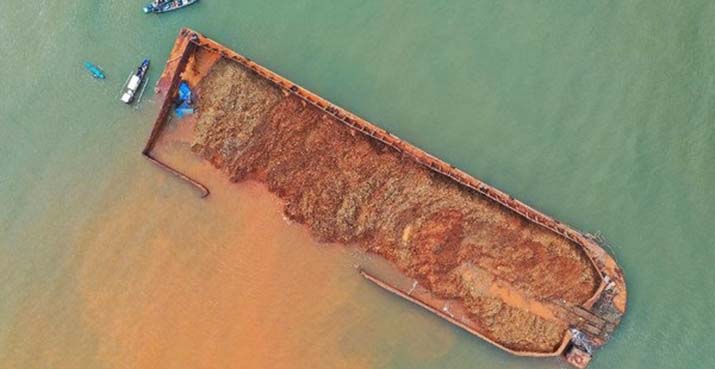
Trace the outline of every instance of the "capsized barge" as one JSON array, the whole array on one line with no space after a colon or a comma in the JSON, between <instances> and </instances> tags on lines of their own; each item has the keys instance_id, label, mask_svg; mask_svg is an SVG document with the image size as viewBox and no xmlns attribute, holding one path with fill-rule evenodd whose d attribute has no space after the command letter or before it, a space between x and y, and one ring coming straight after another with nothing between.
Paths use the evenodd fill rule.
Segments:
<instances>
[{"instance_id":1,"label":"capsized barge","mask_svg":"<svg viewBox=\"0 0 715 369\"><path fill-rule=\"evenodd\" d=\"M181 80L188 80L196 92L198 103L192 150L229 175L233 182L248 179L260 181L285 202L285 215L307 227L318 240L354 244L389 261L411 282L406 284L363 269L360 273L369 281L428 310L511 354L537 357L562 356L579 369L587 366L595 350L607 342L626 311L626 284L620 267L594 238L540 212L288 80L249 59L192 30L182 28L157 87L162 106L143 152L154 163L197 187L205 197L210 192L201 183L151 157L151 152L167 120Z\"/></svg>"}]
</instances>

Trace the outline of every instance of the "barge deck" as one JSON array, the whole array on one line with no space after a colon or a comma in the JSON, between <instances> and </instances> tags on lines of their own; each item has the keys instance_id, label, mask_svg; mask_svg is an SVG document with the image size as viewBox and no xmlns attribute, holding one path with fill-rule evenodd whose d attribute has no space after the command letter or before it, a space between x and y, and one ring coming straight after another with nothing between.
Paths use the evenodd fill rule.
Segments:
<instances>
[{"instance_id":1,"label":"barge deck","mask_svg":"<svg viewBox=\"0 0 715 369\"><path fill-rule=\"evenodd\" d=\"M608 340L626 310L626 287L621 269L596 239L540 212L288 80L249 59L192 30L182 28L157 87L163 105L142 153L158 165L190 183L207 196L209 191L203 184L152 158L151 151L169 117L179 81L187 80L198 89L199 110L193 150L229 174L232 180L257 179L286 202L286 216L307 226L316 237L325 241L356 244L393 262L413 283L409 290L364 270L360 273L369 281L423 307L514 355L539 357L564 355L569 363L582 368L588 365L592 354Z\"/></svg>"}]
</instances>

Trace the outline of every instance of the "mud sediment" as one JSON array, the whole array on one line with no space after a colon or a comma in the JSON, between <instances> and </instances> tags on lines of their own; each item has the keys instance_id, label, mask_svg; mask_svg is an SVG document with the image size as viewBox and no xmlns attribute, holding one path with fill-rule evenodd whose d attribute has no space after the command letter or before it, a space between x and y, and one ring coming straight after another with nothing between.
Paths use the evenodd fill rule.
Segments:
<instances>
[{"instance_id":1,"label":"mud sediment","mask_svg":"<svg viewBox=\"0 0 715 369\"><path fill-rule=\"evenodd\" d=\"M198 84L199 112L192 149L225 172L235 181L254 179L264 183L285 202L285 212L288 217L307 226L315 237L323 241L355 244L366 250L383 256L438 297L462 303L470 319L484 335L510 349L519 351L552 352L561 345L568 323L525 308L519 304L494 294L490 285L506 286L516 294L537 302L560 301L577 306L592 297L600 284L598 272L579 245L526 219L500 204L420 164L390 147L342 124L326 113L292 94L287 94L267 80L239 64L227 59L219 59Z\"/></svg>"}]
</instances>

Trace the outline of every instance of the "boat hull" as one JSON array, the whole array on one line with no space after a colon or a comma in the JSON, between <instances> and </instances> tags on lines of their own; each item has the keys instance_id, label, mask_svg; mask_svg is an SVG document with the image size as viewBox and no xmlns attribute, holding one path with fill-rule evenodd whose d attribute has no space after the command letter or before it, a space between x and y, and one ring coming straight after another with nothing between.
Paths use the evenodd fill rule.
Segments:
<instances>
[{"instance_id":1,"label":"boat hull","mask_svg":"<svg viewBox=\"0 0 715 369\"><path fill-rule=\"evenodd\" d=\"M137 92L143 84L149 67L150 62L149 59L144 59L144 60L135 73L129 77L120 100L126 104L131 104L134 100Z\"/></svg>"},{"instance_id":2,"label":"boat hull","mask_svg":"<svg viewBox=\"0 0 715 369\"><path fill-rule=\"evenodd\" d=\"M145 13L150 14L148 13L159 14L169 12L187 7L191 5L195 4L199 2L199 0L184 0L180 5L176 5L176 1L173 1L156 6L152 4L147 5L143 9Z\"/></svg>"},{"instance_id":3,"label":"boat hull","mask_svg":"<svg viewBox=\"0 0 715 369\"><path fill-rule=\"evenodd\" d=\"M85 69L89 71L95 79L105 79L106 77L103 71L97 66L91 63L85 61L84 65Z\"/></svg>"}]
</instances>

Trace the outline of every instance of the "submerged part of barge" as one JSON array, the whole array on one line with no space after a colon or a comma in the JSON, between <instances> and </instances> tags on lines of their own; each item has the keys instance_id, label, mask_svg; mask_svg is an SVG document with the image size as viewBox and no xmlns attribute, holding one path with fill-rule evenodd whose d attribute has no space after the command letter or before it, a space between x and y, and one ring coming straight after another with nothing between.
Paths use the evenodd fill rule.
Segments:
<instances>
[{"instance_id":1,"label":"submerged part of barge","mask_svg":"<svg viewBox=\"0 0 715 369\"><path fill-rule=\"evenodd\" d=\"M180 79L190 81L199 99L192 150L226 173L234 181L253 179L261 182L285 202L285 216L306 226L321 241L355 244L367 251L382 256L413 281L410 289L402 288L364 270L366 279L435 313L513 354L527 356L563 356L577 367L586 367L594 350L607 341L626 310L626 290L622 272L613 259L592 238L533 209L506 194L470 176L242 56L193 31L184 28L179 35L157 89L164 96L163 105L144 152L147 156L165 123Z\"/></svg>"}]
</instances>

